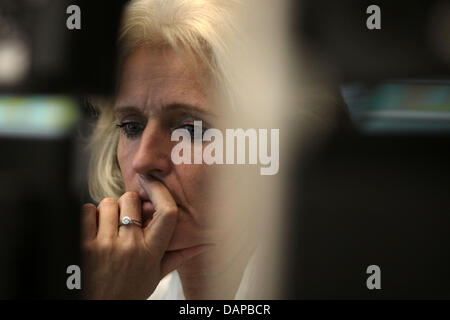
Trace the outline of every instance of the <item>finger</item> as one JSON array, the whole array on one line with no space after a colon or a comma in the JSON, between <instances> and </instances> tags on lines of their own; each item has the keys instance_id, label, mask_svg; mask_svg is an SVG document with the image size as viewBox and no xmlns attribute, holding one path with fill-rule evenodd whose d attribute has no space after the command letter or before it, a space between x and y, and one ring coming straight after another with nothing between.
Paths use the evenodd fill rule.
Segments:
<instances>
[{"instance_id":1,"label":"finger","mask_svg":"<svg viewBox=\"0 0 450 320\"><path fill-rule=\"evenodd\" d=\"M206 251L212 247L212 245L201 245L190 248L184 249L174 251L166 252L162 260L161 265L161 272L163 277L169 273L177 268L188 260Z\"/></svg>"},{"instance_id":2,"label":"finger","mask_svg":"<svg viewBox=\"0 0 450 320\"><path fill-rule=\"evenodd\" d=\"M86 241L94 239L96 237L97 229L97 209L95 205L90 203L88 203L83 205L82 210L81 218L82 236L82 240Z\"/></svg>"},{"instance_id":3,"label":"finger","mask_svg":"<svg viewBox=\"0 0 450 320\"><path fill-rule=\"evenodd\" d=\"M167 188L164 184L156 180L151 180L146 184L141 184L153 204L155 211L163 210L169 208L177 208L176 202L171 194Z\"/></svg>"},{"instance_id":4,"label":"finger","mask_svg":"<svg viewBox=\"0 0 450 320\"><path fill-rule=\"evenodd\" d=\"M117 236L118 232L118 214L119 210L118 203L114 198L104 198L100 203L98 207L99 213L98 231L97 238L109 238Z\"/></svg>"},{"instance_id":5,"label":"finger","mask_svg":"<svg viewBox=\"0 0 450 320\"><path fill-rule=\"evenodd\" d=\"M144 232L145 242L153 252L162 258L163 255L169 244L178 219L178 208L173 198L167 188L163 184L158 181L152 181L145 186L147 193L155 208L155 212L152 219L151 223L145 227Z\"/></svg>"},{"instance_id":6,"label":"finger","mask_svg":"<svg viewBox=\"0 0 450 320\"><path fill-rule=\"evenodd\" d=\"M142 203L138 193L134 192L127 192L121 196L119 200L120 216L120 220L126 216L134 220L136 220L142 223ZM134 224L122 226L119 229L119 236L138 235L142 235L142 227Z\"/></svg>"}]
</instances>

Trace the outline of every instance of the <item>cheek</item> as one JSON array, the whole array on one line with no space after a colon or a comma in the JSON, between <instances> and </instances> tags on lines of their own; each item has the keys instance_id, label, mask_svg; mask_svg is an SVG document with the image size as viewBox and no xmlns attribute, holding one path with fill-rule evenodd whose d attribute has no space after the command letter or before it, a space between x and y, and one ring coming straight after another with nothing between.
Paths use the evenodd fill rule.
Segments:
<instances>
[{"instance_id":1,"label":"cheek","mask_svg":"<svg viewBox=\"0 0 450 320\"><path fill-rule=\"evenodd\" d=\"M181 166L176 166L177 174L180 180L185 195L188 201L200 215L204 213L207 209L211 201L211 193L213 185L213 174L214 170L212 166L204 165L179 165Z\"/></svg>"},{"instance_id":2,"label":"cheek","mask_svg":"<svg viewBox=\"0 0 450 320\"><path fill-rule=\"evenodd\" d=\"M120 139L118 144L117 151L117 157L121 172L126 186L129 186L132 176L132 167L133 151L129 144L128 144L121 139Z\"/></svg>"}]
</instances>

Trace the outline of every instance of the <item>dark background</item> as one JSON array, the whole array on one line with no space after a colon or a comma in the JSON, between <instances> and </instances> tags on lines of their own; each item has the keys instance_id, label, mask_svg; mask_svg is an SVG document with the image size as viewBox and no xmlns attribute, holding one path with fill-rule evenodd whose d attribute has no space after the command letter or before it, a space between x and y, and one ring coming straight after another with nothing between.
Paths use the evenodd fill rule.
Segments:
<instances>
[{"instance_id":1,"label":"dark background","mask_svg":"<svg viewBox=\"0 0 450 320\"><path fill-rule=\"evenodd\" d=\"M310 67L320 72L321 77L312 81L334 82L344 93L353 87L356 99L344 94L345 102L349 106L351 130L339 128L323 143L311 145L306 157L298 155L297 165L291 168L291 217L290 244L286 260L288 278L285 282L285 297L298 299L349 298L449 298L450 273L449 204L449 124L438 116L448 117L450 104L443 98L443 105L412 104L404 99L389 110L400 110L405 117L391 119L373 132L366 125L381 118L357 117L358 111L371 111L375 104L361 102L371 100L375 88L394 80L404 84L421 83L433 89L438 84L449 89L450 77L445 29L433 28L432 24L437 20L432 12L444 12L446 1L342 1L308 0L298 3L293 1L291 22L293 40L310 60ZM0 219L3 229L0 235L0 298L78 298L80 293L66 289L66 266L80 263L79 247L79 206L87 199L84 142L93 119L84 97L90 94L111 94L114 88L117 30L123 1L51 1L1 0L0 18L8 23L13 33L0 32L0 40L16 37L25 43L31 55L31 68L24 80L13 84L0 84L0 93L4 95L65 94L77 101L80 118L63 136L44 138L33 136L0 136ZM68 4L79 4L82 14L82 30L70 32L65 26ZM376 3L381 7L382 30L366 30L366 7ZM372 264L380 265L382 290L369 291L366 287L366 267ZM420 118L422 110L436 112L434 119L421 119L420 130L411 122L410 111ZM419 89L409 86L413 95ZM437 121L440 129L434 130Z\"/></svg>"}]
</instances>

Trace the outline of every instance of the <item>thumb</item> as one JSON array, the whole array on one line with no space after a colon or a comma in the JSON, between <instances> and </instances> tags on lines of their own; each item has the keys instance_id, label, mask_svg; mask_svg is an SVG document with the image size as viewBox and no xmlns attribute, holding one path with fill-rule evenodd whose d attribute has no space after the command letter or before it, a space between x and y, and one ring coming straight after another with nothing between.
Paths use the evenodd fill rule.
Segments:
<instances>
[{"instance_id":1,"label":"thumb","mask_svg":"<svg viewBox=\"0 0 450 320\"><path fill-rule=\"evenodd\" d=\"M180 266L181 265L188 260L204 252L213 247L213 245L209 244L199 245L194 247L183 249L172 251L167 251L163 257L161 264L161 277L163 277Z\"/></svg>"}]
</instances>

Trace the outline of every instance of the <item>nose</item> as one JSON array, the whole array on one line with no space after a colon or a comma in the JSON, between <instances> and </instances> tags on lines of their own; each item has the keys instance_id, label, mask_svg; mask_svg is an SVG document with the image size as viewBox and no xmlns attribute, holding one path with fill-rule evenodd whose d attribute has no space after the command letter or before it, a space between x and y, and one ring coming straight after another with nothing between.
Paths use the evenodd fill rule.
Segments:
<instances>
[{"instance_id":1,"label":"nose","mask_svg":"<svg viewBox=\"0 0 450 320\"><path fill-rule=\"evenodd\" d=\"M168 139L167 134L161 127L156 120L150 120L147 124L141 136L138 148L133 158L132 165L135 172L143 176L153 176L157 178L162 178L170 172L171 168L171 162L170 158L171 150L170 140Z\"/></svg>"}]
</instances>

